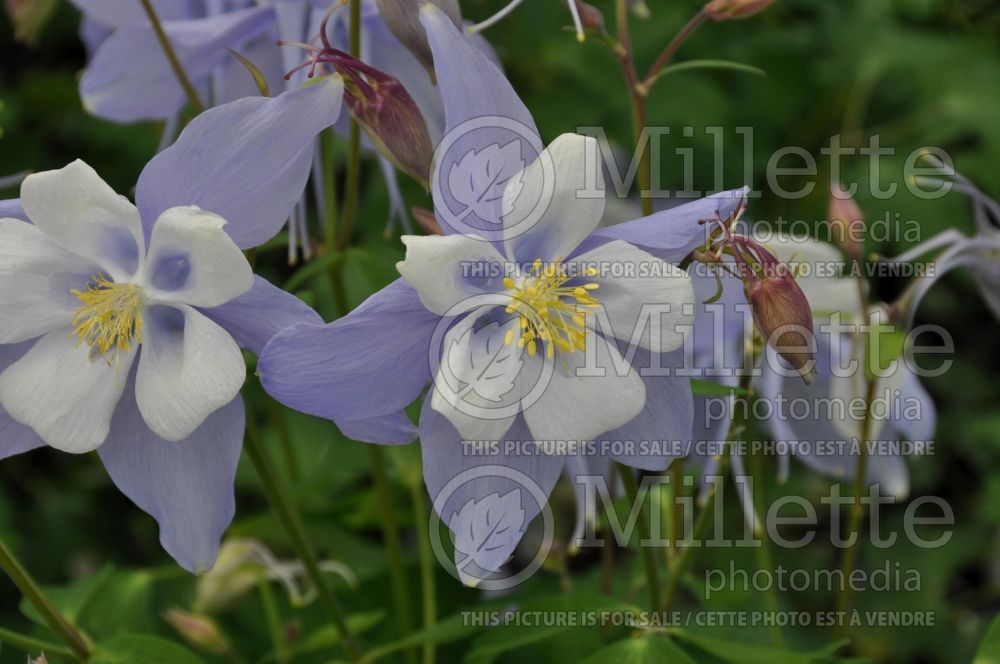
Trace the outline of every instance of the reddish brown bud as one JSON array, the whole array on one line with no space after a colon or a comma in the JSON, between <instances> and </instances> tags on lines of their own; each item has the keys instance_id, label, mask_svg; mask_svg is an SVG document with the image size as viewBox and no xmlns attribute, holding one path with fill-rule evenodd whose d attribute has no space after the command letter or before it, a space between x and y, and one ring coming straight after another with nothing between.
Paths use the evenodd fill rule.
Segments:
<instances>
[{"instance_id":1,"label":"reddish brown bud","mask_svg":"<svg viewBox=\"0 0 1000 664\"><path fill-rule=\"evenodd\" d=\"M862 212L852 196L839 185L831 185L828 213L828 217L834 241L838 244L848 257L859 260L863 252L865 225Z\"/></svg>"},{"instance_id":2,"label":"reddish brown bud","mask_svg":"<svg viewBox=\"0 0 1000 664\"><path fill-rule=\"evenodd\" d=\"M567 4L571 2L575 3L576 15L579 17L580 25L584 31L593 30L591 31L602 32L604 28L604 18L602 12L592 5L582 0L567 0Z\"/></svg>"},{"instance_id":3,"label":"reddish brown bud","mask_svg":"<svg viewBox=\"0 0 1000 664\"><path fill-rule=\"evenodd\" d=\"M712 0L705 5L703 10L708 17L715 21L747 18L762 11L772 4L773 0Z\"/></svg>"},{"instance_id":4,"label":"reddish brown bud","mask_svg":"<svg viewBox=\"0 0 1000 664\"><path fill-rule=\"evenodd\" d=\"M742 236L731 236L730 242L743 269L743 279L745 295L750 304L756 329L765 342L770 346L795 369L807 384L812 382L815 375L815 341L813 333L813 318L810 305L801 289L795 281L787 265L778 261L769 251L752 239Z\"/></svg>"},{"instance_id":5,"label":"reddish brown bud","mask_svg":"<svg viewBox=\"0 0 1000 664\"><path fill-rule=\"evenodd\" d=\"M411 211L418 224L426 231L430 234L435 235L444 235L443 230L436 218L434 212L425 208L413 207Z\"/></svg>"},{"instance_id":6,"label":"reddish brown bud","mask_svg":"<svg viewBox=\"0 0 1000 664\"><path fill-rule=\"evenodd\" d=\"M178 609L168 609L163 615L164 620L170 624L184 640L196 648L221 655L225 655L232 651L230 645L218 626L212 619L206 616L189 613Z\"/></svg>"},{"instance_id":7,"label":"reddish brown bud","mask_svg":"<svg viewBox=\"0 0 1000 664\"><path fill-rule=\"evenodd\" d=\"M15 29L15 35L18 40L31 44L36 42L38 35L50 16L56 5L56 0L5 0L6 11Z\"/></svg>"}]
</instances>

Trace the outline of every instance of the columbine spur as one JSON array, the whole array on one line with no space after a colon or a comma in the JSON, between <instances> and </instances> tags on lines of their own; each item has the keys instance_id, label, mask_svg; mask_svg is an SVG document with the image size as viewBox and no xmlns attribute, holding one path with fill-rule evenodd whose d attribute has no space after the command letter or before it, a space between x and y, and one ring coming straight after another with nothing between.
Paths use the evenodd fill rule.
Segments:
<instances>
[{"instance_id":1,"label":"columbine spur","mask_svg":"<svg viewBox=\"0 0 1000 664\"><path fill-rule=\"evenodd\" d=\"M184 567L192 571L210 568L234 511L233 480L242 446L244 415L240 393L246 370L240 346L256 354L277 331L294 323L322 321L306 304L255 276L240 250L259 245L274 236L306 185L315 135L338 120L343 82L333 78L274 98L247 98L205 112L191 122L174 145L154 158L141 173L136 190L136 206L115 192L81 160L61 169L29 175L22 184L21 199L0 205L0 305L0 459L46 445L74 454L96 450L114 482L134 502L158 520L163 547ZM366 424L359 423L354 433L364 437Z\"/></svg>"}]
</instances>

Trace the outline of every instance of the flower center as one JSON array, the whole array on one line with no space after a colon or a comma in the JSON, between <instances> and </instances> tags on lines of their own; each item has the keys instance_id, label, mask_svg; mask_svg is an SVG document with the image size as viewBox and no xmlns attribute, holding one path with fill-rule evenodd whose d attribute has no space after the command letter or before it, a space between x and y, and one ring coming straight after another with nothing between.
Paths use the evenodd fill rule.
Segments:
<instances>
[{"instance_id":1,"label":"flower center","mask_svg":"<svg viewBox=\"0 0 1000 664\"><path fill-rule=\"evenodd\" d=\"M548 264L537 258L519 283L508 277L504 279L504 284L511 292L512 301L505 312L518 314L521 333L517 343L519 348L527 347L529 355L534 356L538 351L538 343L544 343L546 356L552 359L556 349L569 353L585 350L586 332L586 315L600 303L592 294L600 286L596 283L566 284L580 275L570 275L561 259ZM510 346L514 340L514 330L509 330L505 336L505 343ZM593 267L583 270L583 276L594 276L598 272Z\"/></svg>"},{"instance_id":2,"label":"flower center","mask_svg":"<svg viewBox=\"0 0 1000 664\"><path fill-rule=\"evenodd\" d=\"M143 292L139 286L131 283L118 284L110 281L102 275L96 275L86 290L71 290L72 294L83 304L76 310L72 325L74 330L69 339L78 338L78 344L84 343L92 348L92 356L99 353L109 365L117 364L119 355L131 351L133 341L141 345Z\"/></svg>"}]
</instances>

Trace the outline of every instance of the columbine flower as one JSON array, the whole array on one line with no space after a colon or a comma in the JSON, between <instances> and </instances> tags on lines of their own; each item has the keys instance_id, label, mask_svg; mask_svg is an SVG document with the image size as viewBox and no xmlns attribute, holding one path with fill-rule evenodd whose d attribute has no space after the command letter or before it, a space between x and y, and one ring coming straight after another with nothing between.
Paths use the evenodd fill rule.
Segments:
<instances>
[{"instance_id":1,"label":"columbine flower","mask_svg":"<svg viewBox=\"0 0 1000 664\"><path fill-rule=\"evenodd\" d=\"M934 251L943 250L935 257L933 275L917 277L895 306L904 318L907 327L911 327L922 299L938 280L953 269L964 267L968 269L983 299L995 317L1000 320L1000 204L977 188L975 184L936 158L928 154L924 157L940 171L945 180L922 177L918 179L938 185L947 184L970 197L974 205L975 235L969 236L955 228L948 229L895 257L882 259L891 262L910 262L927 255Z\"/></svg>"},{"instance_id":2,"label":"columbine flower","mask_svg":"<svg viewBox=\"0 0 1000 664\"><path fill-rule=\"evenodd\" d=\"M240 346L256 353L281 328L299 322L322 322L303 302L254 276L241 251L265 242L276 233L305 186L314 136L338 119L343 82L332 79L273 98L248 98L204 112L189 124L174 146L159 154L143 170L136 188L136 206L116 193L80 160L60 170L30 175L21 186L23 214L0 222L0 458L47 445L70 453L98 452L114 483L135 502L158 520L163 547L183 566L192 571L209 569L234 511L233 480L241 449L245 413L239 393L246 373Z\"/></svg>"},{"instance_id":3,"label":"columbine flower","mask_svg":"<svg viewBox=\"0 0 1000 664\"><path fill-rule=\"evenodd\" d=\"M419 419L425 482L439 514L458 537L457 567L467 582L499 567L509 556L566 465L568 456L534 441L567 441L567 454L588 440L678 440L690 438L691 392L686 377L641 374L658 356L679 346L692 297L689 277L673 265L702 241L704 232L697 220L734 209L740 199L728 193L607 229L596 230L604 207L603 197L579 196L586 164L596 158L594 140L571 134L560 136L526 168L521 158L538 142L533 120L500 71L440 11L425 7L423 14L450 131L473 119L493 118L486 131L463 133L460 155L443 155L434 194L437 217L448 236L406 237L407 257L398 267L403 277L374 295L351 314L327 326L299 325L271 341L259 364L263 385L274 397L301 411L336 420L345 416L376 417L398 412L416 399L433 380ZM460 216L448 208L456 192L444 192L452 184L476 189L475 200L485 203L474 213L486 224L496 211L501 225L485 240L455 232ZM646 334L624 357L616 338L629 345L643 304L671 305L656 334ZM607 455L636 467L665 469L670 454L638 451ZM524 442L515 451L477 455L463 441ZM532 135L510 136L488 128L514 124ZM600 265L624 268L619 278L600 270ZM552 193L545 207L534 206L543 190ZM534 212L539 215L524 233L522 222ZM606 312L611 329L598 323L600 312ZM550 375L539 391L535 378ZM588 366L600 375L581 375Z\"/></svg>"},{"instance_id":4,"label":"columbine flower","mask_svg":"<svg viewBox=\"0 0 1000 664\"><path fill-rule=\"evenodd\" d=\"M778 235L762 243L774 255L789 266L812 310L816 328L815 380L808 385L780 359L773 349L768 348L759 365L762 375L754 381L758 398L768 405L757 409L770 415L764 422L776 440L788 445L790 453L814 470L839 479L852 479L857 461L857 448L850 445L863 437L856 407L866 396L862 363L852 375L842 375L838 368L852 358L861 363L861 348L847 332L825 326L833 319L848 324L870 322L862 311L858 281L853 277L835 276L834 268L843 264L843 257L833 245L807 239ZM724 291L718 303L700 308L695 323L696 352L700 366L729 369L743 367L743 345L750 331L751 313L742 301L740 284L733 277L723 277ZM933 403L913 373L901 360L895 373L876 382L875 396L894 406L873 420L868 439L890 441L906 440L925 441L933 435L936 416ZM902 497L909 491L908 473L902 456L881 453L868 459L868 482L878 483L886 494ZM696 429L699 438L706 441L723 441L729 425L729 411L720 407L719 397L696 397ZM696 279L696 292L703 301L716 291L716 280ZM734 456L734 473L744 474L736 464L739 458ZM787 464L782 456L782 474L787 473ZM840 407L854 405L853 414ZM735 386L735 377L723 381Z\"/></svg>"}]
</instances>

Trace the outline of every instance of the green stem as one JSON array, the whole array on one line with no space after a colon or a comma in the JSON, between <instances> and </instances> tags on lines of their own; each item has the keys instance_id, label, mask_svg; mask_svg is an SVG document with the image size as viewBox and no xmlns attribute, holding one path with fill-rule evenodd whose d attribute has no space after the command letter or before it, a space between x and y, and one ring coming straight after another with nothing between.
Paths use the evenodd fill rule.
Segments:
<instances>
[{"instance_id":1,"label":"green stem","mask_svg":"<svg viewBox=\"0 0 1000 664\"><path fill-rule=\"evenodd\" d=\"M349 631L343 611L320 568L317 556L287 489L276 470L272 461L258 435L252 417L247 417L246 451L260 479L269 501L290 540L292 547L302 562L306 572L316 588L320 603L340 635L351 659L357 661L360 657L360 652L354 638Z\"/></svg>"},{"instance_id":2,"label":"green stem","mask_svg":"<svg viewBox=\"0 0 1000 664\"><path fill-rule=\"evenodd\" d=\"M266 575L262 574L258 582L258 586L275 654L275 660L281 664L285 664L291 660L287 649L287 645L284 637L280 613L277 602Z\"/></svg>"},{"instance_id":3,"label":"green stem","mask_svg":"<svg viewBox=\"0 0 1000 664\"><path fill-rule=\"evenodd\" d=\"M174 74L196 112L200 113L205 110L205 106L199 97L198 93L185 71L163 28L162 24L150 0L139 0L152 26L157 39Z\"/></svg>"},{"instance_id":4,"label":"green stem","mask_svg":"<svg viewBox=\"0 0 1000 664\"><path fill-rule=\"evenodd\" d=\"M334 133L332 129L323 132L321 139L321 151L323 167L326 181L323 193L325 208L324 226L325 230L325 246L328 251L336 248L337 240L336 179L334 153L335 149Z\"/></svg>"},{"instance_id":5,"label":"green stem","mask_svg":"<svg viewBox=\"0 0 1000 664\"><path fill-rule=\"evenodd\" d=\"M393 595L401 638L408 636L412 631L412 623L410 613L409 591L404 566L398 528L387 476L383 451L378 445L368 445L372 464L373 479L381 516L381 527L389 559L390 573ZM407 650L407 661L416 662L416 652L413 650Z\"/></svg>"},{"instance_id":6,"label":"green stem","mask_svg":"<svg viewBox=\"0 0 1000 664\"><path fill-rule=\"evenodd\" d=\"M726 436L726 444L716 472L724 483L728 471L730 450L728 445L743 433L749 415L748 405L744 399L737 398L734 403L732 418ZM700 546L689 546L683 548L676 560L667 587L662 608L664 612L670 611L681 581L693 563ZM712 483L706 502L703 506L695 524L693 544L701 542L714 511L718 485ZM739 394L748 394L753 376L752 370L756 363L756 351L751 344L744 354L744 370L739 383Z\"/></svg>"},{"instance_id":7,"label":"green stem","mask_svg":"<svg viewBox=\"0 0 1000 664\"><path fill-rule=\"evenodd\" d=\"M85 660L91 655L91 648L87 639L59 610L51 601L30 574L10 550L1 538L0 541L0 567L10 578L24 596L36 609L53 632L65 643L78 659Z\"/></svg>"},{"instance_id":8,"label":"green stem","mask_svg":"<svg viewBox=\"0 0 1000 664\"><path fill-rule=\"evenodd\" d=\"M429 523L426 494L422 489L422 485L418 483L411 486L411 499L413 503L413 511L418 538L420 571L423 603L423 630L427 631L434 627L437 621L437 602L434 569L434 557L431 547L429 529ZM429 641L423 645L423 658L424 664L435 664L435 644Z\"/></svg>"},{"instance_id":9,"label":"green stem","mask_svg":"<svg viewBox=\"0 0 1000 664\"><path fill-rule=\"evenodd\" d=\"M748 460L751 474L755 481L754 488L754 513L760 515L763 511L763 507L766 503L764 491L764 468L761 454L750 453ZM761 546L756 549L755 553L758 569L766 570L770 573L773 569L773 561L771 553L769 536L765 528L760 535ZM775 616L779 610L779 604L774 584L771 584L764 594L764 600L768 610ZM773 644L778 647L783 647L784 639L778 621L773 621L771 627L771 636Z\"/></svg>"},{"instance_id":10,"label":"green stem","mask_svg":"<svg viewBox=\"0 0 1000 664\"><path fill-rule=\"evenodd\" d=\"M343 208L340 240L338 246L342 251L349 245L351 237L351 227L353 223L359 198L360 169L360 126L356 119L352 116L349 130L344 209ZM350 0L350 38L349 42L350 54L354 57L360 57L360 30L361 0Z\"/></svg>"},{"instance_id":11,"label":"green stem","mask_svg":"<svg viewBox=\"0 0 1000 664\"><path fill-rule=\"evenodd\" d=\"M615 8L618 37L618 46L615 50L625 79L633 116L633 137L636 148L640 148L646 121L646 94L639 81L631 46L627 0L616 0ZM638 168L638 181L643 214L648 215L652 213L652 201L649 197L651 180L649 151L643 147Z\"/></svg>"},{"instance_id":12,"label":"green stem","mask_svg":"<svg viewBox=\"0 0 1000 664\"><path fill-rule=\"evenodd\" d=\"M862 421L861 437L858 460L856 465L853 489L854 500L851 506L848 525L847 536L854 539L845 551L842 566L843 579L848 579L853 572L861 544L861 536L860 531L863 519L863 507L861 499L865 491L867 475L868 456L866 452L866 446L870 435L871 421L871 407L874 399L877 381L873 379L867 380L865 417ZM850 584L846 583L840 587L837 597L837 610L844 613L850 608L851 592Z\"/></svg>"},{"instance_id":13,"label":"green stem","mask_svg":"<svg viewBox=\"0 0 1000 664\"><path fill-rule=\"evenodd\" d=\"M639 546L643 555L650 596L651 608L654 611L658 610L661 604L661 590L655 550L649 546L643 546L641 539L649 539L650 526L645 502L644 500L639 514L640 538ZM625 491L631 505L633 506L638 498L638 489L633 470L623 465L619 465L619 469Z\"/></svg>"},{"instance_id":14,"label":"green stem","mask_svg":"<svg viewBox=\"0 0 1000 664\"><path fill-rule=\"evenodd\" d=\"M294 483L297 483L301 477L299 466L295 452L294 445L288 425L287 414L282 406L277 402L269 398L268 403L272 418L276 428L281 445L281 449L289 475L289 479Z\"/></svg>"},{"instance_id":15,"label":"green stem","mask_svg":"<svg viewBox=\"0 0 1000 664\"><path fill-rule=\"evenodd\" d=\"M33 657L43 652L48 656L78 661L82 661L80 657L73 651L56 644L29 636L20 634L0 627L0 643L6 643L27 653Z\"/></svg>"},{"instance_id":16,"label":"green stem","mask_svg":"<svg viewBox=\"0 0 1000 664\"><path fill-rule=\"evenodd\" d=\"M648 91L656 80L662 70L669 62L683 44L707 18L707 14L703 8L678 32L659 55L650 68L642 82L642 88Z\"/></svg>"}]
</instances>

